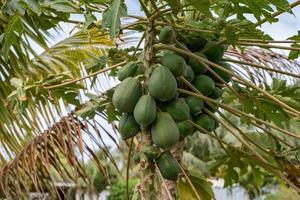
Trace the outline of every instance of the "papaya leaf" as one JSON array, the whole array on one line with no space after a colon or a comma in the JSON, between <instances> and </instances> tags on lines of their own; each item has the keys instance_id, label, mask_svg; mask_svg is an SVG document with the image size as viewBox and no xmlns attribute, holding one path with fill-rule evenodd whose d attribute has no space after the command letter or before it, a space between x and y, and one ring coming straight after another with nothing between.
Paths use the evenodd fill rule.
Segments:
<instances>
[{"instance_id":1,"label":"papaya leaf","mask_svg":"<svg viewBox=\"0 0 300 200\"><path fill-rule=\"evenodd\" d=\"M209 200L214 199L214 194L212 190L212 183L206 180L206 179L203 174L202 174L198 171L194 170L188 172L189 179L190 179L197 192L201 199L202 200ZM196 195L188 182L184 179L180 179L179 184L179 190L180 200L186 200L197 199Z\"/></svg>"},{"instance_id":2,"label":"papaya leaf","mask_svg":"<svg viewBox=\"0 0 300 200\"><path fill-rule=\"evenodd\" d=\"M288 58L291 59L297 59L300 55L300 51L297 51L294 50L290 51ZM300 48L300 45L298 44L292 44L291 46L293 47Z\"/></svg>"},{"instance_id":3,"label":"papaya leaf","mask_svg":"<svg viewBox=\"0 0 300 200\"><path fill-rule=\"evenodd\" d=\"M172 12L175 14L177 14L180 10L180 8L182 5L180 1L181 0L166 0L166 1L170 6L172 8Z\"/></svg>"},{"instance_id":4,"label":"papaya leaf","mask_svg":"<svg viewBox=\"0 0 300 200\"><path fill-rule=\"evenodd\" d=\"M20 15L13 15L15 16L11 17L5 30L4 35L4 42L3 49L2 49L4 57L7 57L9 53L11 46L17 42L18 37L20 37L23 31L23 24Z\"/></svg>"},{"instance_id":5,"label":"papaya leaf","mask_svg":"<svg viewBox=\"0 0 300 200\"><path fill-rule=\"evenodd\" d=\"M121 22L120 18L123 17L127 16L127 7L123 0L114 0L110 6L104 11L103 16L103 28L105 28L109 29L111 38L114 38L118 36L120 31Z\"/></svg>"},{"instance_id":6,"label":"papaya leaf","mask_svg":"<svg viewBox=\"0 0 300 200\"><path fill-rule=\"evenodd\" d=\"M192 0L186 0L188 4L190 4L199 11L207 14L211 14L209 10L210 5L210 1L208 0L196 0L198 1Z\"/></svg>"}]
</instances>

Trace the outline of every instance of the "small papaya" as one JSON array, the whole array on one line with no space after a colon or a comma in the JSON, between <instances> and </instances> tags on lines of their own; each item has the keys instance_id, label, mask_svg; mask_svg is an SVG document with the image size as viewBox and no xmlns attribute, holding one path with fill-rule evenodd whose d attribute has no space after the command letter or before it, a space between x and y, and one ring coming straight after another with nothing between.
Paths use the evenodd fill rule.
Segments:
<instances>
[{"instance_id":1,"label":"small papaya","mask_svg":"<svg viewBox=\"0 0 300 200\"><path fill-rule=\"evenodd\" d=\"M193 115L193 116L197 114L202 111L203 107L204 107L204 103L201 99L194 96L189 96L186 98L186 102L189 106L191 115Z\"/></svg>"},{"instance_id":2,"label":"small papaya","mask_svg":"<svg viewBox=\"0 0 300 200\"><path fill-rule=\"evenodd\" d=\"M226 82L227 82L227 83L231 81L232 77L232 75L224 71L222 71L222 70L212 66L211 68ZM226 62L222 61L219 61L215 63L217 64L232 72L232 69L230 64ZM222 81L218 79L218 78L211 74L210 77L212 77L214 81L219 82L217 83L222 83Z\"/></svg>"},{"instance_id":3,"label":"small papaya","mask_svg":"<svg viewBox=\"0 0 300 200\"><path fill-rule=\"evenodd\" d=\"M161 28L159 35L159 42L164 44L168 44L173 42L176 37L176 33L173 28L174 27L168 26Z\"/></svg>"},{"instance_id":4,"label":"small papaya","mask_svg":"<svg viewBox=\"0 0 300 200\"><path fill-rule=\"evenodd\" d=\"M165 112L161 112L157 114L157 117L154 123L152 124L151 131L152 140L155 145L165 150L168 150L172 148L179 140L179 138L180 134L177 126L175 122L169 114Z\"/></svg>"},{"instance_id":5,"label":"small papaya","mask_svg":"<svg viewBox=\"0 0 300 200\"><path fill-rule=\"evenodd\" d=\"M188 49L189 49L193 52L195 52L199 51L204 47L207 42L207 40L203 37L199 35L194 35L187 33L184 35L180 34L180 39L187 45Z\"/></svg>"},{"instance_id":6,"label":"small papaya","mask_svg":"<svg viewBox=\"0 0 300 200\"><path fill-rule=\"evenodd\" d=\"M128 77L119 84L116 88L112 98L112 102L115 108L116 108L121 112L132 112L137 102L142 95L142 88L141 83L137 80L131 77Z\"/></svg>"},{"instance_id":7,"label":"small papaya","mask_svg":"<svg viewBox=\"0 0 300 200\"><path fill-rule=\"evenodd\" d=\"M170 152L166 151L167 152L163 152L156 160L157 165L162 175L165 179L172 180L174 181L177 180L179 174L181 170L181 169L177 161L172 155Z\"/></svg>"},{"instance_id":8,"label":"small papaya","mask_svg":"<svg viewBox=\"0 0 300 200\"><path fill-rule=\"evenodd\" d=\"M203 114L199 114L195 119L195 122L197 125L210 132L211 131L215 130L216 126L216 122L215 119L206 114L202 113Z\"/></svg>"},{"instance_id":9,"label":"small papaya","mask_svg":"<svg viewBox=\"0 0 300 200\"><path fill-rule=\"evenodd\" d=\"M214 99L220 99L218 98L222 97L223 93L223 90L221 88L217 87L215 87L215 89L211 95L209 96Z\"/></svg>"},{"instance_id":10,"label":"small papaya","mask_svg":"<svg viewBox=\"0 0 300 200\"><path fill-rule=\"evenodd\" d=\"M178 55L171 53L167 53L162 56L161 61L162 65L168 67L170 71L175 75L173 76L181 76L184 72L184 68L185 70L186 63L184 59Z\"/></svg>"},{"instance_id":11,"label":"small papaya","mask_svg":"<svg viewBox=\"0 0 300 200\"><path fill-rule=\"evenodd\" d=\"M194 57L190 57L189 60L188 64L191 66L195 74L202 74L206 72L207 70L207 68L196 59ZM205 59L208 59L205 55L199 52L195 52L194 54L201 57Z\"/></svg>"},{"instance_id":12,"label":"small papaya","mask_svg":"<svg viewBox=\"0 0 300 200\"><path fill-rule=\"evenodd\" d=\"M119 123L119 131L123 140L125 140L129 138L133 137L138 134L138 133L140 129L139 125L136 122L132 114L126 113L124 113L121 117Z\"/></svg>"},{"instance_id":13,"label":"small papaya","mask_svg":"<svg viewBox=\"0 0 300 200\"><path fill-rule=\"evenodd\" d=\"M143 150L143 152L149 160L152 160L158 158L160 156L161 152L159 148L151 145L152 146L145 146Z\"/></svg>"},{"instance_id":14,"label":"small papaya","mask_svg":"<svg viewBox=\"0 0 300 200\"><path fill-rule=\"evenodd\" d=\"M123 66L123 67L119 69L117 76L119 81L123 81L125 79L129 77L133 77L136 73L138 68L138 64L134 62L128 62L128 63Z\"/></svg>"},{"instance_id":15,"label":"small papaya","mask_svg":"<svg viewBox=\"0 0 300 200\"><path fill-rule=\"evenodd\" d=\"M180 98L173 100L169 102L164 103L161 107L161 111L162 110L170 114L173 119L177 122L183 121L188 119L190 116L190 109L188 105L183 98Z\"/></svg>"},{"instance_id":16,"label":"small papaya","mask_svg":"<svg viewBox=\"0 0 300 200\"><path fill-rule=\"evenodd\" d=\"M194 128L192 124L187 121L185 121L177 123L177 126L179 130L180 134L180 140L184 139L186 136L191 135L194 133Z\"/></svg>"},{"instance_id":17,"label":"small papaya","mask_svg":"<svg viewBox=\"0 0 300 200\"><path fill-rule=\"evenodd\" d=\"M151 75L149 79L148 86L149 91L150 95L154 97L154 98L163 102L170 100L176 96L177 92L177 83L175 78L171 72L167 67L161 65L157 67L156 67Z\"/></svg>"},{"instance_id":18,"label":"small papaya","mask_svg":"<svg viewBox=\"0 0 300 200\"><path fill-rule=\"evenodd\" d=\"M197 90L203 94L203 95L208 96L212 94L214 92L215 88L215 84L213 80L209 76L205 75L199 75L195 77L193 84Z\"/></svg>"},{"instance_id":19,"label":"small papaya","mask_svg":"<svg viewBox=\"0 0 300 200\"><path fill-rule=\"evenodd\" d=\"M134 109L134 117L137 123L141 125L142 127L146 127L152 123L155 120L157 112L156 109L156 103L153 97L149 95L143 95L139 100L136 105Z\"/></svg>"},{"instance_id":20,"label":"small papaya","mask_svg":"<svg viewBox=\"0 0 300 200\"><path fill-rule=\"evenodd\" d=\"M204 47L204 49L208 49L203 53L207 56L208 59L212 61L216 61L220 60L223 56L226 50L227 50L227 46L223 45L221 45L217 44L217 41L211 41L207 43Z\"/></svg>"},{"instance_id":21,"label":"small papaya","mask_svg":"<svg viewBox=\"0 0 300 200\"><path fill-rule=\"evenodd\" d=\"M191 83L192 83L195 77L194 71L193 70L190 65L186 65L184 70L183 77L188 81Z\"/></svg>"}]
</instances>

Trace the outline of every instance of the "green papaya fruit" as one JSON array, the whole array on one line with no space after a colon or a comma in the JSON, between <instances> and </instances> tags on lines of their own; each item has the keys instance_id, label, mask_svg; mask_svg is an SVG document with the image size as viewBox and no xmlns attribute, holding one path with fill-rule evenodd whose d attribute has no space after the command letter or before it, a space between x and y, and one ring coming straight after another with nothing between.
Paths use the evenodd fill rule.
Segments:
<instances>
[{"instance_id":1,"label":"green papaya fruit","mask_svg":"<svg viewBox=\"0 0 300 200\"><path fill-rule=\"evenodd\" d=\"M195 74L202 74L206 72L207 70L207 68L196 59L194 57L190 57L189 60L188 64L189 62L189 64L192 68ZM199 52L195 52L194 54L201 57L205 59L208 59L205 55Z\"/></svg>"},{"instance_id":2,"label":"green papaya fruit","mask_svg":"<svg viewBox=\"0 0 300 200\"><path fill-rule=\"evenodd\" d=\"M152 160L158 158L160 156L161 152L159 148L151 145L152 146L145 146L143 150L143 152L149 160Z\"/></svg>"},{"instance_id":3,"label":"green papaya fruit","mask_svg":"<svg viewBox=\"0 0 300 200\"><path fill-rule=\"evenodd\" d=\"M232 77L232 75L225 72L220 69L217 68L212 66L211 68L226 82L227 82L227 83L231 81ZM232 69L230 64L226 62L222 61L219 61L215 63L217 64L232 72ZM222 83L222 81L220 80L212 74L210 72L210 78L211 76L213 80L219 83Z\"/></svg>"},{"instance_id":4,"label":"green papaya fruit","mask_svg":"<svg viewBox=\"0 0 300 200\"><path fill-rule=\"evenodd\" d=\"M116 108L121 112L132 112L137 102L142 95L142 87L140 82L134 78L128 77L119 84L116 88L112 98L112 102L115 108Z\"/></svg>"},{"instance_id":5,"label":"green papaya fruit","mask_svg":"<svg viewBox=\"0 0 300 200\"><path fill-rule=\"evenodd\" d=\"M171 153L167 151L168 152L163 152L157 160L156 158L156 162L159 169L162 175L165 179L176 181L181 170L181 169L177 161L172 155Z\"/></svg>"},{"instance_id":6,"label":"green papaya fruit","mask_svg":"<svg viewBox=\"0 0 300 200\"><path fill-rule=\"evenodd\" d=\"M176 124L172 118L168 113L164 112L157 113L157 117L151 128L151 134L153 142L155 145L163 149L168 150L174 146L179 140L180 133Z\"/></svg>"},{"instance_id":7,"label":"green papaya fruit","mask_svg":"<svg viewBox=\"0 0 300 200\"><path fill-rule=\"evenodd\" d=\"M209 76L205 75L199 75L195 77L193 84L197 90L203 94L203 95L208 96L212 94L214 92L215 88L215 84L214 82Z\"/></svg>"},{"instance_id":8,"label":"green papaya fruit","mask_svg":"<svg viewBox=\"0 0 300 200\"><path fill-rule=\"evenodd\" d=\"M134 62L130 62L128 63L121 68L119 70L117 76L119 81L123 81L125 79L129 77L133 77L136 73L138 68L138 64Z\"/></svg>"},{"instance_id":9,"label":"green papaya fruit","mask_svg":"<svg viewBox=\"0 0 300 200\"><path fill-rule=\"evenodd\" d=\"M161 61L162 65L168 67L169 69L176 77L179 76L183 75L186 64L185 60L181 57L175 54L169 53L162 55Z\"/></svg>"},{"instance_id":10,"label":"green papaya fruit","mask_svg":"<svg viewBox=\"0 0 300 200\"><path fill-rule=\"evenodd\" d=\"M213 105L211 106L206 103L204 103L204 107L206 108L210 111L214 113L220 108L216 105Z\"/></svg>"},{"instance_id":11,"label":"green papaya fruit","mask_svg":"<svg viewBox=\"0 0 300 200\"><path fill-rule=\"evenodd\" d=\"M194 35L186 33L184 34L186 35L181 34L180 37L181 41L183 41L183 42L188 48L189 49L193 52L195 52L199 51L204 47L207 42L207 40L203 37L199 35Z\"/></svg>"},{"instance_id":12,"label":"green papaya fruit","mask_svg":"<svg viewBox=\"0 0 300 200\"><path fill-rule=\"evenodd\" d=\"M215 87L215 89L211 95L209 96L214 99L218 99L218 98L222 97L223 93L223 90L218 87Z\"/></svg>"},{"instance_id":13,"label":"green papaya fruit","mask_svg":"<svg viewBox=\"0 0 300 200\"><path fill-rule=\"evenodd\" d=\"M223 56L225 52L227 49L228 48L224 45L218 45L216 41L210 41L212 42L208 42L204 47L204 49L208 49L203 53L207 56L208 59L212 61L216 61L220 60Z\"/></svg>"},{"instance_id":14,"label":"green papaya fruit","mask_svg":"<svg viewBox=\"0 0 300 200\"><path fill-rule=\"evenodd\" d=\"M149 95L143 95L139 100L136 105L134 109L134 117L137 123L141 125L142 127L146 127L152 123L155 120L157 112L156 109L156 103L153 97Z\"/></svg>"},{"instance_id":15,"label":"green papaya fruit","mask_svg":"<svg viewBox=\"0 0 300 200\"><path fill-rule=\"evenodd\" d=\"M136 122L132 114L126 113L124 113L121 117L119 123L119 131L123 140L125 140L129 138L133 137L138 134L138 133L140 129L139 125Z\"/></svg>"},{"instance_id":16,"label":"green papaya fruit","mask_svg":"<svg viewBox=\"0 0 300 200\"><path fill-rule=\"evenodd\" d=\"M177 126L179 130L180 134L180 140L184 139L186 136L191 135L194 133L194 128L192 124L187 121L185 121L177 123Z\"/></svg>"},{"instance_id":17,"label":"green papaya fruit","mask_svg":"<svg viewBox=\"0 0 300 200\"><path fill-rule=\"evenodd\" d=\"M188 105L183 98L180 98L173 100L169 102L164 103L161 107L161 111L162 110L170 114L173 119L177 122L180 122L186 120L190 117L190 109Z\"/></svg>"},{"instance_id":18,"label":"green papaya fruit","mask_svg":"<svg viewBox=\"0 0 300 200\"><path fill-rule=\"evenodd\" d=\"M160 66L156 67L151 75L148 83L148 87L150 95L159 100L163 102L170 100L176 96L177 92L177 83L175 78L171 72L167 67L163 66Z\"/></svg>"},{"instance_id":19,"label":"green papaya fruit","mask_svg":"<svg viewBox=\"0 0 300 200\"><path fill-rule=\"evenodd\" d=\"M193 70L190 65L186 65L184 70L183 77L188 81L192 83L194 79L195 75Z\"/></svg>"},{"instance_id":20,"label":"green papaya fruit","mask_svg":"<svg viewBox=\"0 0 300 200\"><path fill-rule=\"evenodd\" d=\"M189 96L186 98L186 102L189 106L191 115L193 115L193 116L197 114L202 111L203 107L204 107L204 103L201 99L194 96Z\"/></svg>"},{"instance_id":21,"label":"green papaya fruit","mask_svg":"<svg viewBox=\"0 0 300 200\"><path fill-rule=\"evenodd\" d=\"M176 44L175 47L183 50L187 50L188 49L187 45L186 45L183 43L179 44L181 45ZM189 57L186 55L187 54L177 52L176 54L178 55L187 61Z\"/></svg>"},{"instance_id":22,"label":"green papaya fruit","mask_svg":"<svg viewBox=\"0 0 300 200\"><path fill-rule=\"evenodd\" d=\"M215 119L206 114L202 113L203 114L199 114L195 119L195 123L206 130L210 132L211 131L215 130L216 124L216 123Z\"/></svg>"},{"instance_id":23,"label":"green papaya fruit","mask_svg":"<svg viewBox=\"0 0 300 200\"><path fill-rule=\"evenodd\" d=\"M176 37L176 34L173 28L174 27L168 26L161 28L159 35L159 42L161 43L168 44L173 42Z\"/></svg>"}]
</instances>

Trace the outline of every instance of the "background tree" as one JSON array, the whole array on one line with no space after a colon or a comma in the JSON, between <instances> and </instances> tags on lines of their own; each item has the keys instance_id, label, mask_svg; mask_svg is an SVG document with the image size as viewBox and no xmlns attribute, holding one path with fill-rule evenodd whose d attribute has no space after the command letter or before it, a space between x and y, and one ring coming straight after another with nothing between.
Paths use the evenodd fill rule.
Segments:
<instances>
[{"instance_id":1,"label":"background tree","mask_svg":"<svg viewBox=\"0 0 300 200\"><path fill-rule=\"evenodd\" d=\"M125 184L125 195L127 199L171 199L175 197L190 199L213 199L213 194L207 177L220 177L225 179L225 187L239 182L254 196L259 195L261 187L271 184L285 184L299 193L298 167L299 161L298 143L299 137L299 65L295 60L299 55L299 34L284 41L275 41L258 28L264 23L276 23L279 15L286 12L292 13L292 9L299 5L300 0L289 4L287 0L274 1L262 0L237 2L233 0L219 1L160 1L152 0L139 2L144 15L140 16L127 15L127 5L123 0L103 1L76 0L42 1L11 0L1 1L0 26L0 78L0 121L0 164L2 168L0 172L1 188L7 199L25 199L33 192L51 192L58 197L63 190L58 189L58 182L75 184L76 188L91 192L100 191L108 185ZM167 66L169 61L163 59L171 51L184 58L193 68L193 72L204 70L223 91L223 95L215 101L210 94L211 90L202 89L203 80L189 84L188 76L184 76L170 65L171 70L177 77L179 97L192 96L204 102L203 114L220 127L205 127L209 123L202 120L187 120L188 124L194 126L193 136L189 136L174 145L167 139L172 154L179 164L180 175L170 182L163 168L158 167L164 158L149 159L144 151L154 142L157 146L157 141L150 137L148 129L138 127L139 134L132 139L121 142L117 126L122 114L113 99L116 84L126 63L132 62L142 69L135 78L141 82L146 91L157 62ZM62 22L74 24L76 33L52 46L48 43L53 29L58 31ZM289 58L273 53L269 48L290 50ZM159 108L173 113L160 103L166 94L154 96ZM231 71L219 62L220 58L231 65ZM71 20L74 14L82 15L82 21ZM43 48L43 54L36 53L35 45ZM138 178L140 182L128 184L130 178ZM113 152L109 144L114 144L117 150ZM255 18L249 21L248 14ZM199 50L207 56L199 55ZM288 44L283 46L276 43Z\"/></svg>"}]
</instances>

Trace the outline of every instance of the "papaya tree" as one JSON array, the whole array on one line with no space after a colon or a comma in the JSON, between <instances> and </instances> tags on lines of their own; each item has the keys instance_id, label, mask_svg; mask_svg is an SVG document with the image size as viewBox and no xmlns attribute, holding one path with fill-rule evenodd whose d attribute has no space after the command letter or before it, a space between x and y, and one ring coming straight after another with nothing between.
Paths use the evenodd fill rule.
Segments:
<instances>
[{"instance_id":1,"label":"papaya tree","mask_svg":"<svg viewBox=\"0 0 300 200\"><path fill-rule=\"evenodd\" d=\"M261 0L254 1L216 0L136 0L132 1L116 0L44 0L40 1L16 0L0 1L1 8L0 19L0 98L0 170L1 197L9 199L30 199L33 193L57 199L74 198L74 193L96 195L108 188L110 192L108 199L214 199L210 177L224 178L226 187L238 183L248 190L253 197L258 196L262 187L269 185L285 185L300 194L299 165L300 160L299 141L300 88L299 81L300 32L283 41L277 41L260 29L263 24L281 23L277 16L287 13L291 15L300 2ZM71 33L56 43L52 41L56 32L66 35L67 29ZM273 49L289 51L289 57L276 53ZM131 6L136 6L140 14L131 14Z\"/></svg>"}]
</instances>

